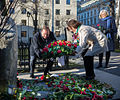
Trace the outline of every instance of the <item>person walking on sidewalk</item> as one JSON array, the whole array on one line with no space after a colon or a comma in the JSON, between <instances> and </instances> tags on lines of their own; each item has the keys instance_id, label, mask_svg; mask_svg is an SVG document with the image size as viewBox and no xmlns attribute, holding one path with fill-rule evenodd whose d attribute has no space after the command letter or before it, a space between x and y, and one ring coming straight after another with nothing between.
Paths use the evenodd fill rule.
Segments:
<instances>
[{"instance_id":1,"label":"person walking on sidewalk","mask_svg":"<svg viewBox=\"0 0 120 100\"><path fill-rule=\"evenodd\" d=\"M36 58L40 58L38 59L43 58L41 56L41 52L42 50L45 46L53 41L56 41L56 37L55 39L53 32L50 32L49 27L44 26L42 30L40 31L42 32L37 32L34 36L32 40L32 42L30 48L30 77L34 78L34 71ZM51 59L49 59L47 63L47 66L44 71L44 75L47 75L48 72L51 68L53 64L53 60Z\"/></svg>"},{"instance_id":2,"label":"person walking on sidewalk","mask_svg":"<svg viewBox=\"0 0 120 100\"><path fill-rule=\"evenodd\" d=\"M83 25L79 22L76 20L72 19L68 21L67 22L67 27L68 31L70 31L74 33L78 34L79 38L79 48L77 48L76 52L82 56L84 61L84 63L86 74L86 79L89 80L94 79L95 75L94 70L94 60L93 60L95 55L97 55L107 50L106 47L107 49L107 41L106 37L101 31L94 28L90 26L84 25Z\"/></svg>"},{"instance_id":3,"label":"person walking on sidewalk","mask_svg":"<svg viewBox=\"0 0 120 100\"><path fill-rule=\"evenodd\" d=\"M106 35L108 42L107 40L108 47L108 51L106 53L106 62L104 67L107 68L108 66L109 61L110 57L110 54L113 50L114 52L115 47L114 49L114 37L116 32L117 34L117 30L114 18L111 16L109 16L109 14L107 10L101 10L99 16L99 21L97 25L99 30L100 30ZM103 53L102 53L100 54L99 55L99 65L95 68L101 68L102 67Z\"/></svg>"}]
</instances>

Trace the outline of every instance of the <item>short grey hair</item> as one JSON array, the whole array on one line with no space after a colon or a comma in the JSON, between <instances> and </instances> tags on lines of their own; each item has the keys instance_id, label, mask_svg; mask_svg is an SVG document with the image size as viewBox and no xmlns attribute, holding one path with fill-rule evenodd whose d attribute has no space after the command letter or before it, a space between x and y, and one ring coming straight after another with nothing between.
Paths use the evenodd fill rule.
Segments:
<instances>
[{"instance_id":1,"label":"short grey hair","mask_svg":"<svg viewBox=\"0 0 120 100\"><path fill-rule=\"evenodd\" d=\"M104 9L105 10L101 10L99 14L99 18L101 19L101 15L104 11L106 13L106 17L110 15L109 14L108 11Z\"/></svg>"}]
</instances>

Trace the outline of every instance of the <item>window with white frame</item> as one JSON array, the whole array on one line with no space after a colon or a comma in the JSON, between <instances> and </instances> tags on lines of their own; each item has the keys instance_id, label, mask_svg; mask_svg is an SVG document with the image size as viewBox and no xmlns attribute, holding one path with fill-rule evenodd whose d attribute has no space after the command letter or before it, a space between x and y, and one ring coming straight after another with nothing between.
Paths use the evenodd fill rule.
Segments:
<instances>
[{"instance_id":1,"label":"window with white frame","mask_svg":"<svg viewBox=\"0 0 120 100\"><path fill-rule=\"evenodd\" d=\"M66 4L69 5L70 5L70 0L66 0Z\"/></svg>"},{"instance_id":2,"label":"window with white frame","mask_svg":"<svg viewBox=\"0 0 120 100\"><path fill-rule=\"evenodd\" d=\"M49 26L49 20L45 20L44 23L45 26Z\"/></svg>"},{"instance_id":3,"label":"window with white frame","mask_svg":"<svg viewBox=\"0 0 120 100\"><path fill-rule=\"evenodd\" d=\"M45 9L45 15L49 15L49 9Z\"/></svg>"},{"instance_id":4,"label":"window with white frame","mask_svg":"<svg viewBox=\"0 0 120 100\"><path fill-rule=\"evenodd\" d=\"M55 31L56 37L60 37L60 30L57 30Z\"/></svg>"},{"instance_id":5,"label":"window with white frame","mask_svg":"<svg viewBox=\"0 0 120 100\"><path fill-rule=\"evenodd\" d=\"M21 20L21 24L25 26L26 26L26 20Z\"/></svg>"},{"instance_id":6,"label":"window with white frame","mask_svg":"<svg viewBox=\"0 0 120 100\"><path fill-rule=\"evenodd\" d=\"M56 0L56 4L60 4L60 0Z\"/></svg>"},{"instance_id":7,"label":"window with white frame","mask_svg":"<svg viewBox=\"0 0 120 100\"><path fill-rule=\"evenodd\" d=\"M56 15L60 15L60 9L56 9Z\"/></svg>"},{"instance_id":8,"label":"window with white frame","mask_svg":"<svg viewBox=\"0 0 120 100\"><path fill-rule=\"evenodd\" d=\"M48 4L49 2L49 0L44 0L44 4Z\"/></svg>"},{"instance_id":9,"label":"window with white frame","mask_svg":"<svg viewBox=\"0 0 120 100\"><path fill-rule=\"evenodd\" d=\"M60 27L60 20L56 20L56 26Z\"/></svg>"},{"instance_id":10,"label":"window with white frame","mask_svg":"<svg viewBox=\"0 0 120 100\"><path fill-rule=\"evenodd\" d=\"M70 15L70 11L72 10L66 10L66 15Z\"/></svg>"}]
</instances>

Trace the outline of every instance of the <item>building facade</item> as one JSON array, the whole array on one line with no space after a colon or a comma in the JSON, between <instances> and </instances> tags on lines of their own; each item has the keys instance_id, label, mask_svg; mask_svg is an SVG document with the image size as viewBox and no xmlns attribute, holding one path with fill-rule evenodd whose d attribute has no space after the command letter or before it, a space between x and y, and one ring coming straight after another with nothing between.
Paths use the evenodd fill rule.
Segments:
<instances>
[{"instance_id":1,"label":"building facade","mask_svg":"<svg viewBox=\"0 0 120 100\"><path fill-rule=\"evenodd\" d=\"M14 11L12 12L15 17L15 22L17 23L18 37L19 41L26 42L28 42L31 37L33 37L34 32L36 24L35 20L36 21L37 19L37 29L41 29L44 25L49 26L50 30L54 32L57 39L65 39L65 33L64 29L66 25L65 21L68 19L73 18L77 19L77 1L75 0L32 0L19 0L17 5Z\"/></svg>"},{"instance_id":2,"label":"building facade","mask_svg":"<svg viewBox=\"0 0 120 100\"><path fill-rule=\"evenodd\" d=\"M117 24L117 28L118 28L118 37L119 37L119 39L120 39L120 0L116 0L116 24ZM120 41L120 40L119 41Z\"/></svg>"},{"instance_id":3,"label":"building facade","mask_svg":"<svg viewBox=\"0 0 120 100\"><path fill-rule=\"evenodd\" d=\"M89 25L95 27L96 27L97 22L98 24L99 14L100 10L105 9L109 11L110 12L109 6L110 2L110 0L79 0L77 6L78 6L77 13L78 11L77 18L77 19L85 25Z\"/></svg>"}]
</instances>

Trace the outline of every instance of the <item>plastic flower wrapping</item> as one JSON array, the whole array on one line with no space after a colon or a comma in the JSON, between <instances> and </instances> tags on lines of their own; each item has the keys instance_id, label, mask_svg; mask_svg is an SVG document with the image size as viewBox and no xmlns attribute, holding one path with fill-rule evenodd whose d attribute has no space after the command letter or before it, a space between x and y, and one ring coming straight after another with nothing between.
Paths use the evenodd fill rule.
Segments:
<instances>
[{"instance_id":1,"label":"plastic flower wrapping","mask_svg":"<svg viewBox=\"0 0 120 100\"><path fill-rule=\"evenodd\" d=\"M77 47L77 44L75 43L69 42L71 41L57 40L59 41L54 41L49 44L43 48L41 53L43 54L41 54L42 58L46 58L44 59L49 58L53 57L54 58L59 57L65 55L72 55Z\"/></svg>"}]
</instances>

